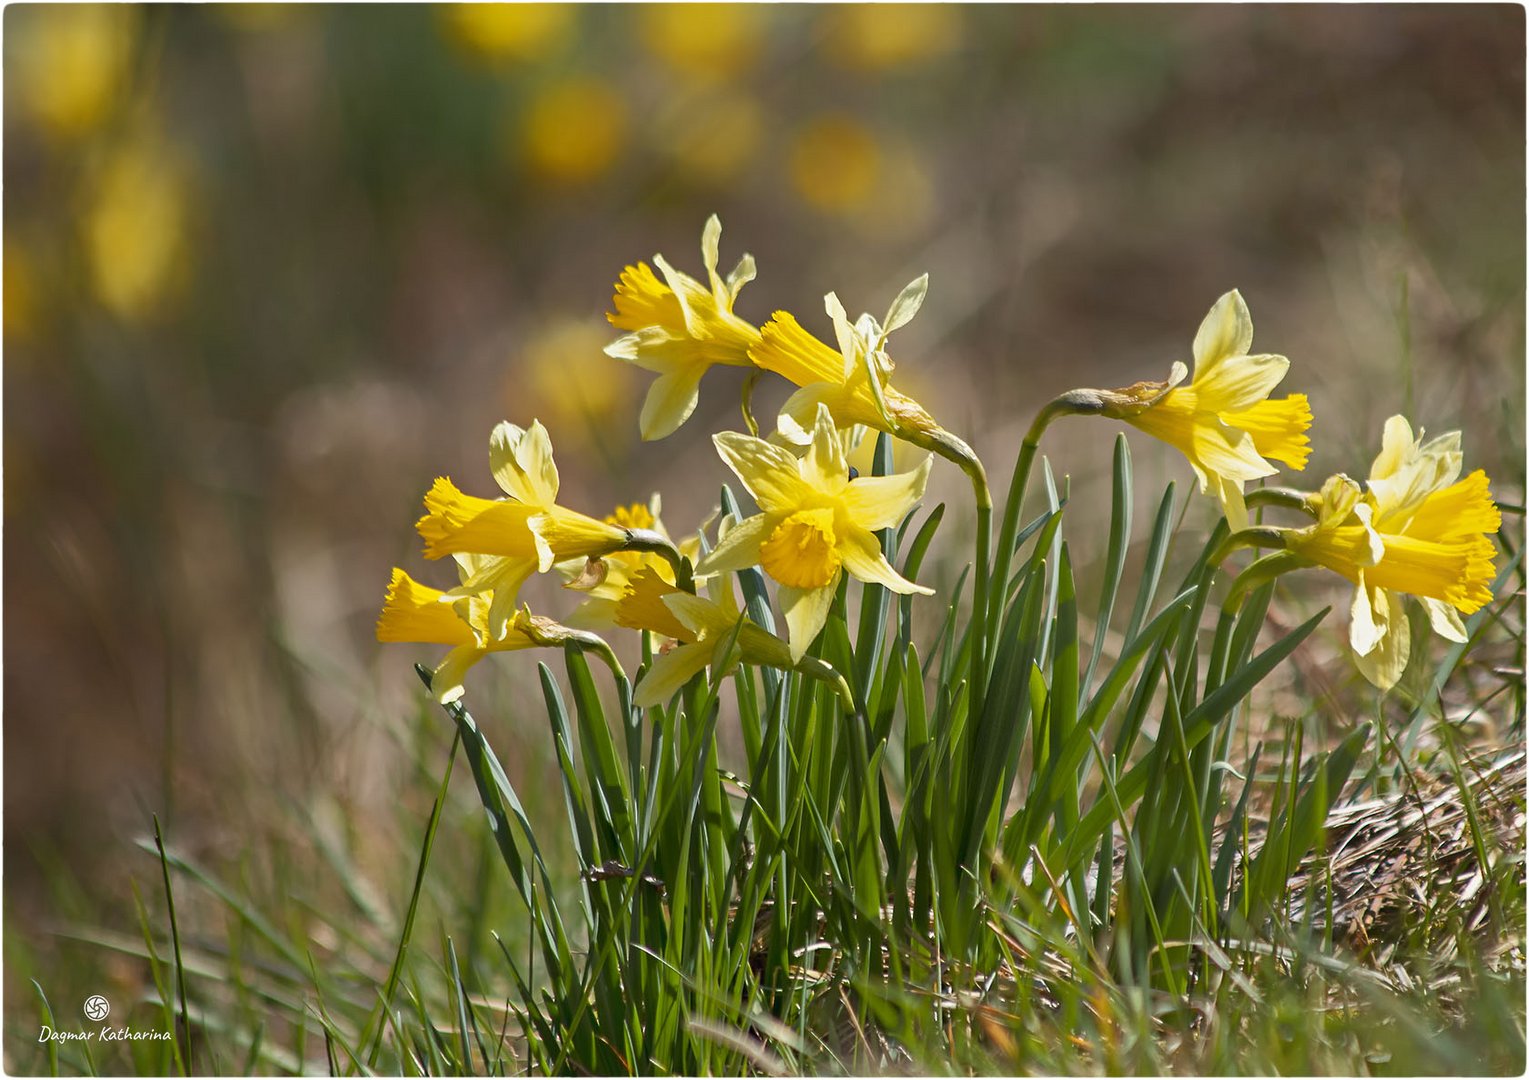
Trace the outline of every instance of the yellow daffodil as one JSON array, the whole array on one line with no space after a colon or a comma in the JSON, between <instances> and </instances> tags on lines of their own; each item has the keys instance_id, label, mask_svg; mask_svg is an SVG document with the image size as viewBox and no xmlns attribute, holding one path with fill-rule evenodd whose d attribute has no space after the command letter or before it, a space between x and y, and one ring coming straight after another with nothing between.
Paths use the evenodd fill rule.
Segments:
<instances>
[{"instance_id":1,"label":"yellow daffodil","mask_svg":"<svg viewBox=\"0 0 1529 1080\"><path fill-rule=\"evenodd\" d=\"M760 342L750 350L750 357L758 367L781 375L800 388L784 404L778 420L781 436L798 445L809 443L819 407L824 405L841 426L863 425L913 441L941 430L923 407L888 384L895 365L883 347L889 334L910 321L921 305L927 286L927 274L909 285L893 304L885 326L867 313L852 325L841 302L833 292L825 296L825 307L834 324L838 350L824 343L803 328L790 313L778 310L761 330Z\"/></svg>"},{"instance_id":2,"label":"yellow daffodil","mask_svg":"<svg viewBox=\"0 0 1529 1080\"><path fill-rule=\"evenodd\" d=\"M825 624L843 570L862 581L878 583L897 593L933 593L901 577L885 558L873 531L894 526L922 499L931 459L909 473L851 479L841 439L827 406L819 404L808 452L801 459L764 440L737 433L723 433L713 437L720 454L753 496L762 512L735 525L697 566L698 573L709 574L760 565L780 584L779 601L789 629L791 659L799 661Z\"/></svg>"},{"instance_id":3,"label":"yellow daffodil","mask_svg":"<svg viewBox=\"0 0 1529 1080\"><path fill-rule=\"evenodd\" d=\"M528 430L502 421L490 436L490 463L495 480L508 498L493 500L463 494L448 478L438 478L424 499L427 512L416 524L429 558L460 554L490 556L449 596L462 597L494 593L487 623L495 638L503 631L522 584L533 572L546 572L558 560L598 556L621 548L632 538L629 530L557 505L558 475L546 429L537 421Z\"/></svg>"},{"instance_id":4,"label":"yellow daffodil","mask_svg":"<svg viewBox=\"0 0 1529 1080\"><path fill-rule=\"evenodd\" d=\"M638 683L633 699L638 708L663 704L710 663L717 678L732 672L740 662L789 669L795 661L786 643L746 619L741 619L729 579L714 581L707 598L682 591L651 567L643 567L631 577L614 609L616 624L629 628L650 631L671 639L673 644L664 649ZM728 652L730 641L736 648Z\"/></svg>"},{"instance_id":5,"label":"yellow daffodil","mask_svg":"<svg viewBox=\"0 0 1529 1080\"><path fill-rule=\"evenodd\" d=\"M517 612L500 634L488 633L489 600L477 596L452 601L448 594L415 581L404 571L395 567L376 629L379 642L440 644L452 647L446 657L434 670L430 688L439 702L448 703L460 699L464 692L463 681L466 671L489 653L559 645L578 638L578 634L552 621L523 611Z\"/></svg>"},{"instance_id":6,"label":"yellow daffodil","mask_svg":"<svg viewBox=\"0 0 1529 1080\"><path fill-rule=\"evenodd\" d=\"M1381 454L1375 459L1365 491L1346 476L1334 476L1310 502L1319 517L1316 525L1284 534L1285 548L1308 561L1336 571L1357 585L1351 609L1350 640L1360 671L1376 686L1387 690L1402 676L1410 651L1410 631L1401 595L1420 598L1435 631L1450 641L1464 642L1467 637L1461 616L1475 612L1492 599L1495 549L1487 535L1500 528L1500 513L1493 502L1485 473L1478 470L1459 480L1462 463L1459 432L1452 432L1423 443L1403 417L1393 416L1386 424Z\"/></svg>"},{"instance_id":7,"label":"yellow daffodil","mask_svg":"<svg viewBox=\"0 0 1529 1080\"><path fill-rule=\"evenodd\" d=\"M640 419L641 436L648 441L670 435L691 415L698 401L698 385L706 369L715 364L750 367L749 350L759 339L759 330L732 312L739 290L756 275L753 257L745 254L725 280L717 273L721 223L714 214L703 229L702 250L708 285L673 269L661 254L653 258L662 279L644 262L626 268L615 290L615 313L606 316L613 326L629 332L606 348L607 354L658 374L645 399Z\"/></svg>"},{"instance_id":8,"label":"yellow daffodil","mask_svg":"<svg viewBox=\"0 0 1529 1080\"><path fill-rule=\"evenodd\" d=\"M1275 401L1267 397L1283 378L1290 363L1284 356L1266 354L1250 355L1253 329L1247 307L1238 290L1231 290L1217 301L1202 323L1193 341L1194 379L1184 384L1189 369L1177 361L1167 383L1142 383L1117 391L1080 391L1074 393L1098 398L1094 408L1070 410L1096 412L1123 420L1183 452L1194 470L1202 492L1214 490L1234 531L1247 527L1243 483L1278 472L1269 458L1302 470L1310 453L1306 431L1312 420L1306 395L1296 394Z\"/></svg>"}]
</instances>

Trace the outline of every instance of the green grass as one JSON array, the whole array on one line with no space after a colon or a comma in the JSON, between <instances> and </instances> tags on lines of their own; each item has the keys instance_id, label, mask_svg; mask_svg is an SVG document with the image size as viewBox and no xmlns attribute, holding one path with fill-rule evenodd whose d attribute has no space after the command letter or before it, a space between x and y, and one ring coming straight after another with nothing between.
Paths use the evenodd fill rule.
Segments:
<instances>
[{"instance_id":1,"label":"green grass","mask_svg":"<svg viewBox=\"0 0 1529 1080\"><path fill-rule=\"evenodd\" d=\"M1325 609L1278 633L1267 617L1283 582L1232 592L1210 559L1223 538L1178 536L1176 492L1164 492L1144 538L1133 543L1131 458L1118 443L1104 562L1081 588L1066 532L1067 504L1047 470L1044 508L1001 533L979 697L972 694L974 632L958 599L928 626L927 611L874 585L843 590L814 654L849 679L853 709L823 681L749 666L715 683L702 674L666 707L636 711L626 679L591 669L576 646L538 667L549 767L509 770L495 748L504 717L480 724L466 707L420 704L417 760L399 808L397 866L375 882L304 813L239 852L194 858L154 825L134 878L137 933L86 907L64 908L49 942L7 931L8 985L36 985L7 1015L6 1063L11 1072L172 1074L323 1071L347 1074L1041 1072L1517 1073L1524 1068L1523 845L1523 793L1476 782L1485 757L1442 718L1442 692L1465 688L1522 734L1522 691L1489 691L1467 647L1449 651L1414 698L1402 691L1378 702L1373 722L1329 714L1289 658L1318 640ZM1455 834L1486 906L1438 902L1367 949L1339 927L1348 867L1323 826L1365 800L1395 792L1421 803L1424 785L1464 810ZM114 1022L176 1037L138 1044L36 1043L36 1028L92 992L115 965ZM1507 642L1521 659L1518 553L1509 554L1493 605L1469 620L1474 642ZM916 577L947 516L938 506L882 537L889 558ZM772 625L763 577L739 575L751 618ZM1273 715L1274 687L1306 706L1300 715Z\"/></svg>"}]
</instances>

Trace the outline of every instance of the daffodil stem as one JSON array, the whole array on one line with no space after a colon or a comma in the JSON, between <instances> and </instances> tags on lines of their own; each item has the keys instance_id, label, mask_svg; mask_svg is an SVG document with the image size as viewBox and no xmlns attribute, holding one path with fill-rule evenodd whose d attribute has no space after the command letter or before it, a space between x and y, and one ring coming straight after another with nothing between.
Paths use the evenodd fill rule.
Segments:
<instances>
[{"instance_id":1,"label":"daffodil stem","mask_svg":"<svg viewBox=\"0 0 1529 1080\"><path fill-rule=\"evenodd\" d=\"M1312 513L1308 494L1294 489L1273 486L1253 489L1245 495L1245 502L1248 509L1263 507L1276 507L1296 510Z\"/></svg>"},{"instance_id":2,"label":"daffodil stem","mask_svg":"<svg viewBox=\"0 0 1529 1080\"><path fill-rule=\"evenodd\" d=\"M972 599L969 679L969 700L972 714L979 712L983 701L987 673L989 628L988 607L990 594L992 497L984 466L974 450L960 438L940 427L918 439L908 439L954 462L967 476L972 486L976 510L975 578Z\"/></svg>"},{"instance_id":3,"label":"daffodil stem","mask_svg":"<svg viewBox=\"0 0 1529 1080\"><path fill-rule=\"evenodd\" d=\"M762 372L757 368L752 368L749 372L744 381L741 392L741 410L743 418L750 435L759 438L759 426L752 412L751 404L753 392Z\"/></svg>"},{"instance_id":4,"label":"daffodil stem","mask_svg":"<svg viewBox=\"0 0 1529 1080\"><path fill-rule=\"evenodd\" d=\"M852 715L856 713L856 703L851 689L845 677L833 667L821 659L810 656L804 656L796 663L796 670L809 677L826 683L834 688L847 713Z\"/></svg>"},{"instance_id":5,"label":"daffodil stem","mask_svg":"<svg viewBox=\"0 0 1529 1080\"><path fill-rule=\"evenodd\" d=\"M595 654L607 665L618 684L628 681L623 668L611 647L604 639L592 634L586 636L581 634L575 640L580 647Z\"/></svg>"},{"instance_id":6,"label":"daffodil stem","mask_svg":"<svg viewBox=\"0 0 1529 1080\"><path fill-rule=\"evenodd\" d=\"M1049 403L1037 414L1021 444L1004 509L991 581L994 626L990 631L996 634L996 623L1002 608L1002 590L1007 582L1009 570L1013 558L1028 480L1037 453L1040 439L1052 420L1073 410L1060 398Z\"/></svg>"},{"instance_id":7,"label":"daffodil stem","mask_svg":"<svg viewBox=\"0 0 1529 1080\"><path fill-rule=\"evenodd\" d=\"M1217 547L1208 560L1210 566L1217 567L1234 552L1242 548L1259 547L1283 549L1285 545L1285 530L1277 527L1267 526L1255 526L1232 533Z\"/></svg>"},{"instance_id":8,"label":"daffodil stem","mask_svg":"<svg viewBox=\"0 0 1529 1080\"><path fill-rule=\"evenodd\" d=\"M684 591L695 594L695 587L690 563L666 537L654 530L629 527L626 531L626 542L620 550L646 552L656 554L665 559L674 570L676 586Z\"/></svg>"}]
</instances>

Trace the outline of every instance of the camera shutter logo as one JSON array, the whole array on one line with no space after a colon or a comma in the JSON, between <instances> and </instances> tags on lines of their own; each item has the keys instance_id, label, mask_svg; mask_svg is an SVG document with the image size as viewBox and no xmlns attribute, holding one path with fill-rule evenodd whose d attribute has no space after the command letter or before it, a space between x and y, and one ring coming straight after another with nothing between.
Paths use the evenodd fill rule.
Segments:
<instances>
[{"instance_id":1,"label":"camera shutter logo","mask_svg":"<svg viewBox=\"0 0 1529 1080\"><path fill-rule=\"evenodd\" d=\"M110 1012L110 1002L103 996L98 994L87 998L84 1003L83 1010L86 1017L93 1022L104 1021Z\"/></svg>"}]
</instances>

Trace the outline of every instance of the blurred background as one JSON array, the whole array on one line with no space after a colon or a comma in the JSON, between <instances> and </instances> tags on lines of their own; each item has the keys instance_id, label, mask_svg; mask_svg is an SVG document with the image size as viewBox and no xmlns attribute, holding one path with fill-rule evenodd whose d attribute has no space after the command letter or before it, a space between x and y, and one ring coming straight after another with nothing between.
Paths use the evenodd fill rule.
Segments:
<instances>
[{"instance_id":1,"label":"blurred background","mask_svg":"<svg viewBox=\"0 0 1529 1080\"><path fill-rule=\"evenodd\" d=\"M1516 5L1299 6L524 6L9 6L4 13L4 879L8 956L42 944L63 914L131 925L123 875L158 871L132 844L156 811L184 849L229 861L267 836L298 845L339 821L346 851L392 886L412 870L389 825L398 803L430 805L407 754L420 694L409 665L432 650L375 644L372 626L393 564L439 586L451 571L423 561L411 525L434 475L491 495L486 439L496 420L549 425L568 504L599 516L660 491L670 531L691 532L725 478L709 434L739 424L736 371L713 371L694 419L669 441L641 444L635 419L649 376L603 356L612 285L625 264L659 253L697 275L702 222L721 214L723 270L748 250L760 265L737 310L756 324L783 307L831 341L822 294L879 314L908 279L932 274L924 312L894 339L898 384L979 449L1001 490L1034 410L1063 389L1164 377L1219 294L1236 285L1252 307L1258 348L1293 358L1283 390L1309 393L1316 417L1310 487L1331 471L1366 472L1386 416L1401 411L1433 432L1463 427L1468 463L1488 469L1500 500L1522 503L1524 442L1524 10ZM475 671L511 772L530 786L549 758L529 660ZM1074 420L1053 428L1044 450L1078 488L1109 477L1111 426ZM1137 484L1146 502L1190 472L1171 452L1134 437ZM940 467L931 491L968 515L959 475ZM531 597L552 614L572 606L545 582ZM765 385L760 415L785 391Z\"/></svg>"}]
</instances>

